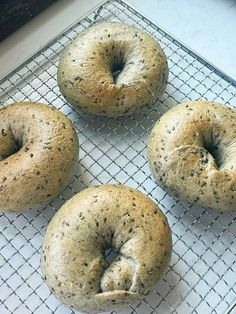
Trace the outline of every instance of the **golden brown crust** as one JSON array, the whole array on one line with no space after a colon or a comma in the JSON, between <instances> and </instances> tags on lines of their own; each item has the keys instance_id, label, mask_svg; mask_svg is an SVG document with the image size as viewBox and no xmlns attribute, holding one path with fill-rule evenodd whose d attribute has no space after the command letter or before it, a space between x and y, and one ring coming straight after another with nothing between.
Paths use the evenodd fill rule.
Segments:
<instances>
[{"instance_id":1,"label":"golden brown crust","mask_svg":"<svg viewBox=\"0 0 236 314\"><path fill-rule=\"evenodd\" d=\"M19 212L33 208L40 208L46 205L60 193L69 182L78 157L78 138L75 130L71 122L67 117L57 110L42 104L27 102L22 102L10 105L0 110L0 164L1 168L0 179L0 211L15 212Z\"/></svg>"},{"instance_id":2,"label":"golden brown crust","mask_svg":"<svg viewBox=\"0 0 236 314\"><path fill-rule=\"evenodd\" d=\"M171 235L167 220L159 208L147 197L142 193L128 187L117 185L104 185L98 187L86 189L67 201L53 218L47 230L42 249L41 263L42 271L50 288L62 302L75 309L91 313L113 310L121 305L130 304L142 297L153 287L163 274L169 262L171 254ZM112 247L120 254L107 269L103 254L108 247Z\"/></svg>"},{"instance_id":3,"label":"golden brown crust","mask_svg":"<svg viewBox=\"0 0 236 314\"><path fill-rule=\"evenodd\" d=\"M222 105L216 103L205 101L194 101L181 104L176 106L163 115L153 128L149 141L148 150L149 165L155 179L173 195L191 202L195 202L204 207L215 209L221 211L231 211L236 210L236 112Z\"/></svg>"},{"instance_id":4,"label":"golden brown crust","mask_svg":"<svg viewBox=\"0 0 236 314\"><path fill-rule=\"evenodd\" d=\"M62 93L68 101L70 103L86 111L93 113L110 117L114 117L131 114L153 104L162 93L166 86L168 75L168 66L164 52L154 38L147 33L141 30L131 26L114 22L100 22L84 31L66 48L59 62L58 71L58 84ZM120 67L124 67L115 82L112 73Z\"/></svg>"}]
</instances>

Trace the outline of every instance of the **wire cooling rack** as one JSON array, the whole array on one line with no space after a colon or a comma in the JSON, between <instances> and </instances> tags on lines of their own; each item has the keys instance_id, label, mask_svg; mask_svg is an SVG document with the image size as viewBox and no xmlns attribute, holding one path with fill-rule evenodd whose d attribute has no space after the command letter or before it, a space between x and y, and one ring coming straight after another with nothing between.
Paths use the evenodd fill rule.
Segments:
<instances>
[{"instance_id":1,"label":"wire cooling rack","mask_svg":"<svg viewBox=\"0 0 236 314\"><path fill-rule=\"evenodd\" d=\"M38 101L57 107L71 119L78 132L80 140L80 157L73 181L62 195L41 211L36 210L21 214L0 214L0 314L10 313L19 314L75 313L64 306L51 294L41 276L40 269L40 248L49 221L62 204L80 190L93 185L119 182L141 190L157 202L167 216L173 233L173 253L171 263L165 276L144 300L121 312L128 314L135 313L139 314L198 313L226 313L236 297L236 214L221 214L179 201L175 200L158 186L151 177L146 154L147 140L154 122L168 109L178 103L192 99L206 99L219 102L235 108L236 100L236 83L151 22L122 1L108 1L95 9L15 70L0 82L1 106L14 102L27 100ZM56 77L58 58L65 46L81 31L100 19L126 22L144 29L158 40L166 53L170 70L169 82L166 90L160 101L151 110L130 117L113 120L89 115L71 107L61 95L57 86Z\"/></svg>"}]
</instances>

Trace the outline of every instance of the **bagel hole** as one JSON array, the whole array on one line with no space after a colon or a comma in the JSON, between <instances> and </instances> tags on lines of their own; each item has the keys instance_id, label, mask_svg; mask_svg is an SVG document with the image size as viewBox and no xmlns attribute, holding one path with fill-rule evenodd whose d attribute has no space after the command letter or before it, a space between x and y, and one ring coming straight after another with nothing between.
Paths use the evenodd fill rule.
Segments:
<instances>
[{"instance_id":1,"label":"bagel hole","mask_svg":"<svg viewBox=\"0 0 236 314\"><path fill-rule=\"evenodd\" d=\"M204 147L213 158L218 168L220 168L221 164L221 151L220 151L218 146L214 145L205 145Z\"/></svg>"},{"instance_id":2,"label":"bagel hole","mask_svg":"<svg viewBox=\"0 0 236 314\"><path fill-rule=\"evenodd\" d=\"M4 144L0 152L0 160L2 160L6 159L11 156L17 153L23 146L22 142L17 139L11 134L10 138L9 136L7 142Z\"/></svg>"},{"instance_id":3,"label":"bagel hole","mask_svg":"<svg viewBox=\"0 0 236 314\"><path fill-rule=\"evenodd\" d=\"M13 153L9 155L12 155L20 151L23 146L24 146L21 140L15 138L14 141L15 146L14 149Z\"/></svg>"},{"instance_id":4,"label":"bagel hole","mask_svg":"<svg viewBox=\"0 0 236 314\"><path fill-rule=\"evenodd\" d=\"M23 146L23 145L22 141L21 141L17 139L15 139L15 145L16 149L15 153L19 151Z\"/></svg>"},{"instance_id":5,"label":"bagel hole","mask_svg":"<svg viewBox=\"0 0 236 314\"><path fill-rule=\"evenodd\" d=\"M121 62L120 63L115 65L112 68L112 72L113 82L115 85L120 74L124 68L124 64L125 63Z\"/></svg>"},{"instance_id":6,"label":"bagel hole","mask_svg":"<svg viewBox=\"0 0 236 314\"><path fill-rule=\"evenodd\" d=\"M119 255L119 252L116 251L112 248L107 248L104 253L105 260L107 264L107 266L108 268Z\"/></svg>"}]
</instances>

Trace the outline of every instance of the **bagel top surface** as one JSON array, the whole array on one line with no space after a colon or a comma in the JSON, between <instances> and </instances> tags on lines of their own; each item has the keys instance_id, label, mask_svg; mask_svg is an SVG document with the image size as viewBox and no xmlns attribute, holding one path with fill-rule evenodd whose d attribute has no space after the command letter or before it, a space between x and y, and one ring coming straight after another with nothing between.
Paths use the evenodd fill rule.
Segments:
<instances>
[{"instance_id":1,"label":"bagel top surface","mask_svg":"<svg viewBox=\"0 0 236 314\"><path fill-rule=\"evenodd\" d=\"M85 189L65 203L53 218L48 227L42 249L41 263L42 271L50 288L62 302L75 309L91 313L113 310L121 305L129 304L144 296L156 283L163 274L169 262L171 253L171 235L167 220L159 208L147 197L142 193L128 187L117 185L104 185L97 187ZM108 266L105 261L104 254L106 249L111 247L120 255Z\"/></svg>"},{"instance_id":2,"label":"bagel top surface","mask_svg":"<svg viewBox=\"0 0 236 314\"><path fill-rule=\"evenodd\" d=\"M232 211L236 210L236 112L229 108L216 103L205 101L193 101L177 105L163 115L154 127L151 133L148 146L148 151L149 165L156 180L162 185L172 194L178 198L182 198L190 202L195 202L203 207L215 209L221 211Z\"/></svg>"},{"instance_id":3,"label":"bagel top surface","mask_svg":"<svg viewBox=\"0 0 236 314\"><path fill-rule=\"evenodd\" d=\"M34 208L40 208L46 205L60 193L67 185L78 157L78 138L75 130L69 119L59 111L48 106L38 103L26 102L22 102L6 106L0 110L0 164L1 168L0 177L0 210L10 212L18 212Z\"/></svg>"},{"instance_id":4,"label":"bagel top surface","mask_svg":"<svg viewBox=\"0 0 236 314\"><path fill-rule=\"evenodd\" d=\"M149 105L153 104L162 93L166 85L168 76L168 67L165 55L157 41L149 34L135 27L115 22L100 22L85 30L68 45L59 61L58 72L58 84L62 93L69 102L89 112L110 117L115 117L134 113Z\"/></svg>"}]
</instances>

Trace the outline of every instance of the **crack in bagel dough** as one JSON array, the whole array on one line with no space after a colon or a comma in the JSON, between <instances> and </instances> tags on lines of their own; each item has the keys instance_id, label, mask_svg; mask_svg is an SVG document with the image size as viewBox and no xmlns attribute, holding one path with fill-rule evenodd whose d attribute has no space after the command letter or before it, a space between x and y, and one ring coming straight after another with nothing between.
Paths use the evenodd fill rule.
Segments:
<instances>
[{"instance_id":1,"label":"crack in bagel dough","mask_svg":"<svg viewBox=\"0 0 236 314\"><path fill-rule=\"evenodd\" d=\"M20 212L34 208L41 208L45 206L63 191L70 180L77 162L79 145L77 134L71 122L66 116L56 109L39 103L25 102L20 102L6 106L0 110L0 164L1 168L0 179L0 211L13 212Z\"/></svg>"},{"instance_id":2,"label":"crack in bagel dough","mask_svg":"<svg viewBox=\"0 0 236 314\"><path fill-rule=\"evenodd\" d=\"M220 211L236 211L236 112L229 108L216 103L205 101L193 101L177 105L165 113L155 125L151 133L148 145L148 153L149 165L152 173L157 182L173 195L178 198L183 199L189 202L194 202L203 207L214 209Z\"/></svg>"},{"instance_id":3,"label":"crack in bagel dough","mask_svg":"<svg viewBox=\"0 0 236 314\"><path fill-rule=\"evenodd\" d=\"M166 57L158 42L149 34L137 28L122 23L112 22L100 22L85 30L68 45L59 61L58 72L58 84L61 92L69 103L79 107L85 111L109 117L115 117L132 114L154 104L158 98L162 95L166 86L168 77L168 67Z\"/></svg>"},{"instance_id":4,"label":"crack in bagel dough","mask_svg":"<svg viewBox=\"0 0 236 314\"><path fill-rule=\"evenodd\" d=\"M163 275L169 263L172 248L171 239L171 232L166 218L157 205L141 192L122 185L102 185L98 187L85 189L67 201L55 215L49 225L44 240L41 255L41 269L49 287L61 302L76 310L91 313L95 313L117 309L122 305L129 305L141 298L150 290ZM108 266L104 256L105 250L111 247L120 255Z\"/></svg>"}]
</instances>

